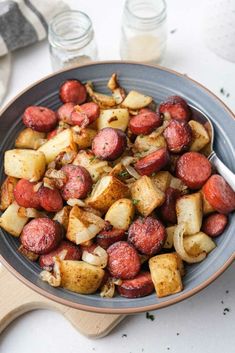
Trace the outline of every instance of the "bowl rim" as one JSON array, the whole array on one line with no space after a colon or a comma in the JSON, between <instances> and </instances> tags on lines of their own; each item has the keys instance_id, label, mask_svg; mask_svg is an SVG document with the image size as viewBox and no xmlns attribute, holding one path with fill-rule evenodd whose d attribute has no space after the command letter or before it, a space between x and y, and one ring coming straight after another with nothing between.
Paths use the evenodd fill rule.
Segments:
<instances>
[{"instance_id":1,"label":"bowl rim","mask_svg":"<svg viewBox=\"0 0 235 353\"><path fill-rule=\"evenodd\" d=\"M154 310L163 308L177 303L189 298L206 287L222 274L232 263L235 259L235 251L218 270L207 279L192 289L173 298L169 297L169 299L161 303L157 303L149 305L137 307L119 308L106 308L91 306L70 301L71 300L60 298L62 297L50 293L31 282L15 269L11 265L0 253L0 262L6 269L23 283L33 290L51 300L59 303L68 307L71 307L75 309L97 313L116 314L132 314ZM235 119L235 115L226 105L221 99L203 85L195 80L184 74L182 74L174 70L166 68L160 65L155 65L140 63L133 61L110 60L108 61L95 61L88 64L79 65L75 65L65 69L62 69L47 75L26 87L26 88L22 90L7 103L0 111L0 117L15 101L17 99L26 92L30 90L35 86L48 79L61 73L69 71L78 68L99 65L122 64L128 64L160 69L160 70L176 75L174 76L182 77L192 82L204 90L221 104L231 118Z\"/></svg>"}]
</instances>

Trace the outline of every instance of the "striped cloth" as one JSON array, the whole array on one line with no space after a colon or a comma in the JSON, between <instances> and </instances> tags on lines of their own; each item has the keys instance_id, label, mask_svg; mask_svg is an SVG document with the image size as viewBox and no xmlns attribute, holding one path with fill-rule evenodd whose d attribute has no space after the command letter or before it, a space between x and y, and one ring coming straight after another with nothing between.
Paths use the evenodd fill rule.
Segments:
<instances>
[{"instance_id":1,"label":"striped cloth","mask_svg":"<svg viewBox=\"0 0 235 353\"><path fill-rule=\"evenodd\" d=\"M5 55L20 48L28 46L46 38L48 23L56 14L68 9L68 7L62 0L0 0L0 103L4 96L9 78L10 72L10 55Z\"/></svg>"}]
</instances>

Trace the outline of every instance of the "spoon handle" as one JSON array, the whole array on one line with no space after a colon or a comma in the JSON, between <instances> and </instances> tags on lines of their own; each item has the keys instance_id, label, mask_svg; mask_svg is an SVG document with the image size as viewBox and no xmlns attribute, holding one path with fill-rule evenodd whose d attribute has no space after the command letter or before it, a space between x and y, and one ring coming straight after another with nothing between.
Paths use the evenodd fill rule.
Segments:
<instances>
[{"instance_id":1,"label":"spoon handle","mask_svg":"<svg viewBox=\"0 0 235 353\"><path fill-rule=\"evenodd\" d=\"M212 164L217 170L220 175L224 177L224 178L232 188L235 192L235 174L221 161L214 151L210 154L209 159L209 160Z\"/></svg>"}]
</instances>

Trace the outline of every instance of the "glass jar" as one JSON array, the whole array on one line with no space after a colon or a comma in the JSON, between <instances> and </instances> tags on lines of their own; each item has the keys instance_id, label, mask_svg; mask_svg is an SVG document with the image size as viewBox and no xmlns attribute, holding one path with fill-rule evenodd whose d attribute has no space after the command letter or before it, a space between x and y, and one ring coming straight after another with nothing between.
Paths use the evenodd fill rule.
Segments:
<instances>
[{"instance_id":1,"label":"glass jar","mask_svg":"<svg viewBox=\"0 0 235 353\"><path fill-rule=\"evenodd\" d=\"M166 20L166 4L164 0L126 0L122 20L122 30L120 48L120 54L122 59L127 60L131 60L154 64L161 62L166 46L167 35Z\"/></svg>"},{"instance_id":2,"label":"glass jar","mask_svg":"<svg viewBox=\"0 0 235 353\"><path fill-rule=\"evenodd\" d=\"M97 59L97 51L92 23L89 17L84 13L80 11L65 11L54 17L49 24L49 30L48 37L50 45L50 51L52 66L54 70L55 70L85 63L90 62Z\"/></svg>"}]
</instances>

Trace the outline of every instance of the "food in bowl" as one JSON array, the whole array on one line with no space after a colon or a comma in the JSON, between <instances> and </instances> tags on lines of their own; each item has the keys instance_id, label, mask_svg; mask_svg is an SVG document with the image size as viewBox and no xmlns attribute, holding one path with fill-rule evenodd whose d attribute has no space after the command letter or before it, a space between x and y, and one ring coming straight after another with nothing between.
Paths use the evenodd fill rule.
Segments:
<instances>
[{"instance_id":1,"label":"food in bowl","mask_svg":"<svg viewBox=\"0 0 235 353\"><path fill-rule=\"evenodd\" d=\"M22 242L18 250L32 261L37 261L42 269L41 279L53 286L59 286L81 294L89 294L100 290L101 297L113 297L116 288L121 296L133 298L149 295L155 290L159 298L182 291L183 287L184 263L194 263L202 261L216 246L213 238L222 234L228 222L228 214L235 209L235 193L222 177L214 172L205 154L211 139L206 127L197 121L185 100L177 96L171 96L157 106L151 97L133 90L127 94L117 81L117 77L114 73L108 83L111 95L96 92L90 82L83 84L77 80L68 80L61 85L59 94L62 104L56 113L47 107L28 106L23 115L23 122L26 127L17 137L14 149L5 152L4 166L7 177L1 188L1 209L0 226Z\"/></svg>"}]
</instances>

